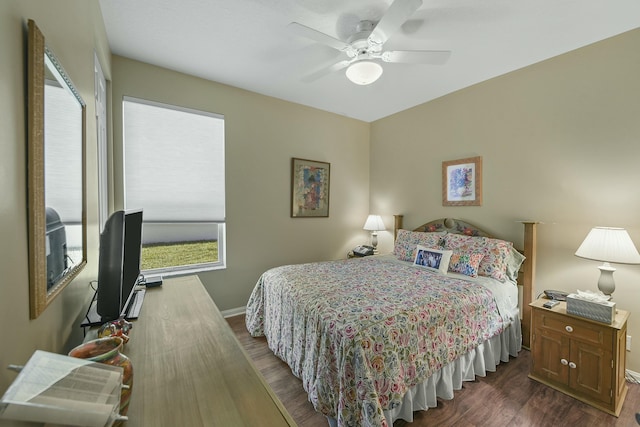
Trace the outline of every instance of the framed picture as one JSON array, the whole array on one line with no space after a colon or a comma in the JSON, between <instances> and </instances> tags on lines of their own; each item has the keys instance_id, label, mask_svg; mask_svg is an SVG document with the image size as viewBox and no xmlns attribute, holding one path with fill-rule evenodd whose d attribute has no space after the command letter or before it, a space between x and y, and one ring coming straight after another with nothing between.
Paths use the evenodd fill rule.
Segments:
<instances>
[{"instance_id":1,"label":"framed picture","mask_svg":"<svg viewBox=\"0 0 640 427\"><path fill-rule=\"evenodd\" d=\"M481 206L482 202L482 157L475 157L442 162L442 188L443 206Z\"/></svg>"},{"instance_id":2,"label":"framed picture","mask_svg":"<svg viewBox=\"0 0 640 427\"><path fill-rule=\"evenodd\" d=\"M292 158L291 201L291 217L299 218L310 217L329 217L330 164L328 163L296 158Z\"/></svg>"}]
</instances>

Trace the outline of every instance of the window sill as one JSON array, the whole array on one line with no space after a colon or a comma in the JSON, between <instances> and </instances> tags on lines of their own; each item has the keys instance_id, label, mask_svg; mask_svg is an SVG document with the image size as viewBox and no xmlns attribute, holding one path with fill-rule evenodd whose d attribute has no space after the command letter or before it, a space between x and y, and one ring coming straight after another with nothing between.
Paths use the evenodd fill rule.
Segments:
<instances>
[{"instance_id":1,"label":"window sill","mask_svg":"<svg viewBox=\"0 0 640 427\"><path fill-rule=\"evenodd\" d=\"M213 265L201 265L190 267L180 267L161 269L145 270L140 272L146 277L161 276L166 277L179 276L195 274L211 271L222 270L226 269L226 264L217 264Z\"/></svg>"}]
</instances>

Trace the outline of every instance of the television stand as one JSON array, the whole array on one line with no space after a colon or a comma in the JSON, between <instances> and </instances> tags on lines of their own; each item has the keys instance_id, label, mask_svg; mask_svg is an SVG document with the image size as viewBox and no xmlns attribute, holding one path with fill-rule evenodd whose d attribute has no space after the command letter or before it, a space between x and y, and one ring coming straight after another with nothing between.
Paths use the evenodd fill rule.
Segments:
<instances>
[{"instance_id":1,"label":"television stand","mask_svg":"<svg viewBox=\"0 0 640 427\"><path fill-rule=\"evenodd\" d=\"M124 318L127 320L136 320L139 316L144 299L146 290L143 287L138 289L134 290L130 301L125 311L123 309ZM100 326L107 322L102 321L101 317L97 312L97 302L94 293L94 298L93 298L82 322L80 326L84 328L87 327L91 327Z\"/></svg>"},{"instance_id":2,"label":"television stand","mask_svg":"<svg viewBox=\"0 0 640 427\"><path fill-rule=\"evenodd\" d=\"M126 309L125 320L134 320L138 318L140 313L141 308L143 303L146 290L143 288L139 288L141 289L134 290L131 300L128 305Z\"/></svg>"},{"instance_id":3,"label":"television stand","mask_svg":"<svg viewBox=\"0 0 640 427\"><path fill-rule=\"evenodd\" d=\"M84 327L88 327L99 326L103 324L101 317L97 312L97 302L94 297L91 302L89 307L85 315L84 321L79 325L84 328Z\"/></svg>"}]
</instances>

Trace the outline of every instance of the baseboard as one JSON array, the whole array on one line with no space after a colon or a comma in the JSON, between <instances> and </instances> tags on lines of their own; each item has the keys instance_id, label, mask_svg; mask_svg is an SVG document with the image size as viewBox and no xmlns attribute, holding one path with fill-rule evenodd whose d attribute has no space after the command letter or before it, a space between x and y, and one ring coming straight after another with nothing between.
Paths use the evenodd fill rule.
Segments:
<instances>
[{"instance_id":1,"label":"baseboard","mask_svg":"<svg viewBox=\"0 0 640 427\"><path fill-rule=\"evenodd\" d=\"M246 306L242 306L242 307L235 308L227 310L221 311L221 313L225 319L226 318L231 317L243 314L246 312Z\"/></svg>"},{"instance_id":2,"label":"baseboard","mask_svg":"<svg viewBox=\"0 0 640 427\"><path fill-rule=\"evenodd\" d=\"M640 373L632 371L628 369L626 369L625 373L627 377L630 377L636 384L640 383Z\"/></svg>"}]
</instances>

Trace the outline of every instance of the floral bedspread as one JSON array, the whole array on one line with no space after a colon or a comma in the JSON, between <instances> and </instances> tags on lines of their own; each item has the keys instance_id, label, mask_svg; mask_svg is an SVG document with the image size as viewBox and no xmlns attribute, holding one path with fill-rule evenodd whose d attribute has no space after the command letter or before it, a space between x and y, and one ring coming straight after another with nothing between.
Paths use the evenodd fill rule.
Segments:
<instances>
[{"instance_id":1,"label":"floral bedspread","mask_svg":"<svg viewBox=\"0 0 640 427\"><path fill-rule=\"evenodd\" d=\"M431 374L491 337L502 332L504 325L491 292L481 285L449 276L439 275L406 263L391 263L377 257L285 266L271 269L262 275L252 293L247 306L246 323L251 336L265 336L272 351L289 365L296 376L300 378L316 410L337 420L339 426L388 426L382 411L399 405L407 389L428 378Z\"/></svg>"}]
</instances>

